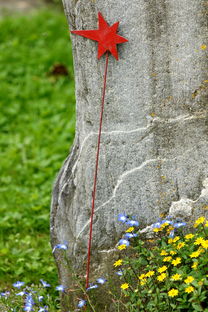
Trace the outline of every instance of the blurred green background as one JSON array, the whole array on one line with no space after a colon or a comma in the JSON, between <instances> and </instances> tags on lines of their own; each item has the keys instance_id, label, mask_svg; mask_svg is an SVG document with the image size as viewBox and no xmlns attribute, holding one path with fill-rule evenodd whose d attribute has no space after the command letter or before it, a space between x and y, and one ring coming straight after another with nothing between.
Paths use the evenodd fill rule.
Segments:
<instances>
[{"instance_id":1,"label":"blurred green background","mask_svg":"<svg viewBox=\"0 0 208 312\"><path fill-rule=\"evenodd\" d=\"M75 105L72 55L68 27L61 4L49 4L41 2L34 10L29 8L21 13L21 10L16 11L1 10L0 23L0 157L0 283L1 289L15 281L20 280L29 283L37 283L42 278L53 284L57 282L57 274L49 241L49 217L52 186L59 169L67 156L74 137L75 119Z\"/></svg>"}]
</instances>

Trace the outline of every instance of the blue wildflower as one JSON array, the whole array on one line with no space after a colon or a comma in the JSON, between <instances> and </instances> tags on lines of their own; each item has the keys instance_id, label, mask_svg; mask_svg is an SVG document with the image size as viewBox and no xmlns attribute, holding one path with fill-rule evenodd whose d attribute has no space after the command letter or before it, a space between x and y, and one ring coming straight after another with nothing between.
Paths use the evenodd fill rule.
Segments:
<instances>
[{"instance_id":1,"label":"blue wildflower","mask_svg":"<svg viewBox=\"0 0 208 312\"><path fill-rule=\"evenodd\" d=\"M51 285L44 281L45 280L40 279L41 284L42 282L43 287L50 287Z\"/></svg>"},{"instance_id":2,"label":"blue wildflower","mask_svg":"<svg viewBox=\"0 0 208 312\"><path fill-rule=\"evenodd\" d=\"M125 232L124 237L128 239L129 238L137 237L139 235L136 233L126 233Z\"/></svg>"},{"instance_id":3,"label":"blue wildflower","mask_svg":"<svg viewBox=\"0 0 208 312\"><path fill-rule=\"evenodd\" d=\"M174 224L172 223L174 222L167 219L165 219L160 222L162 224L166 223L170 225Z\"/></svg>"},{"instance_id":4,"label":"blue wildflower","mask_svg":"<svg viewBox=\"0 0 208 312\"><path fill-rule=\"evenodd\" d=\"M102 284L103 284L108 281L106 279L101 277L102 278L98 278L97 281L97 283Z\"/></svg>"},{"instance_id":5,"label":"blue wildflower","mask_svg":"<svg viewBox=\"0 0 208 312\"><path fill-rule=\"evenodd\" d=\"M139 222L135 220L129 220L125 223L128 225L133 226L139 226Z\"/></svg>"},{"instance_id":6,"label":"blue wildflower","mask_svg":"<svg viewBox=\"0 0 208 312\"><path fill-rule=\"evenodd\" d=\"M24 311L29 312L34 311L33 308L33 306L29 304L28 305L26 304L23 309Z\"/></svg>"},{"instance_id":7,"label":"blue wildflower","mask_svg":"<svg viewBox=\"0 0 208 312\"><path fill-rule=\"evenodd\" d=\"M185 222L176 222L178 223L174 223L173 226L175 228L179 228L183 226L186 226L188 224Z\"/></svg>"},{"instance_id":8,"label":"blue wildflower","mask_svg":"<svg viewBox=\"0 0 208 312\"><path fill-rule=\"evenodd\" d=\"M25 302L25 305L23 309L24 311L28 312L35 311L33 310L33 306L35 303L34 301L31 293L30 293L28 294L27 294Z\"/></svg>"},{"instance_id":9,"label":"blue wildflower","mask_svg":"<svg viewBox=\"0 0 208 312\"><path fill-rule=\"evenodd\" d=\"M41 302L44 298L44 296L38 296L38 301Z\"/></svg>"},{"instance_id":10,"label":"blue wildflower","mask_svg":"<svg viewBox=\"0 0 208 312\"><path fill-rule=\"evenodd\" d=\"M90 284L90 285L86 290L88 291L89 290L98 288L98 285L96 284Z\"/></svg>"},{"instance_id":11,"label":"blue wildflower","mask_svg":"<svg viewBox=\"0 0 208 312\"><path fill-rule=\"evenodd\" d=\"M77 306L79 308L81 308L85 306L86 304L86 300L80 300Z\"/></svg>"},{"instance_id":12,"label":"blue wildflower","mask_svg":"<svg viewBox=\"0 0 208 312\"><path fill-rule=\"evenodd\" d=\"M23 309L24 311L29 312L34 311L32 305L28 304L30 305L26 304Z\"/></svg>"},{"instance_id":13,"label":"blue wildflower","mask_svg":"<svg viewBox=\"0 0 208 312\"><path fill-rule=\"evenodd\" d=\"M8 291L4 292L2 292L1 291L0 296L7 298L10 294L10 292Z\"/></svg>"},{"instance_id":14,"label":"blue wildflower","mask_svg":"<svg viewBox=\"0 0 208 312\"><path fill-rule=\"evenodd\" d=\"M128 219L128 216L124 214L119 214L118 217L118 221L125 223Z\"/></svg>"},{"instance_id":15,"label":"blue wildflower","mask_svg":"<svg viewBox=\"0 0 208 312\"><path fill-rule=\"evenodd\" d=\"M151 225L153 226L151 227L156 228L160 228L161 226L161 222L158 222Z\"/></svg>"},{"instance_id":16,"label":"blue wildflower","mask_svg":"<svg viewBox=\"0 0 208 312\"><path fill-rule=\"evenodd\" d=\"M23 296L28 293L24 291L20 291L22 292L16 293L17 296Z\"/></svg>"},{"instance_id":17,"label":"blue wildflower","mask_svg":"<svg viewBox=\"0 0 208 312\"><path fill-rule=\"evenodd\" d=\"M46 307L40 307L38 311L39 312L47 312L48 310L48 306L44 306Z\"/></svg>"},{"instance_id":18,"label":"blue wildflower","mask_svg":"<svg viewBox=\"0 0 208 312\"><path fill-rule=\"evenodd\" d=\"M57 287L56 285L56 290L63 292L66 288L66 287L62 285L58 285Z\"/></svg>"},{"instance_id":19,"label":"blue wildflower","mask_svg":"<svg viewBox=\"0 0 208 312\"><path fill-rule=\"evenodd\" d=\"M114 273L118 275L118 276L122 276L123 274L122 270L120 270Z\"/></svg>"},{"instance_id":20,"label":"blue wildflower","mask_svg":"<svg viewBox=\"0 0 208 312\"><path fill-rule=\"evenodd\" d=\"M35 303L31 294L29 294L31 293L27 294L26 299L26 304L29 305L34 305Z\"/></svg>"},{"instance_id":21,"label":"blue wildflower","mask_svg":"<svg viewBox=\"0 0 208 312\"><path fill-rule=\"evenodd\" d=\"M167 218L168 219L163 219L163 221L160 217L157 222L153 224L152 225L153 228L160 228L162 224L163 225L165 223L169 224L170 225L174 224L173 223L173 221L172 221Z\"/></svg>"},{"instance_id":22,"label":"blue wildflower","mask_svg":"<svg viewBox=\"0 0 208 312\"><path fill-rule=\"evenodd\" d=\"M119 241L119 245L124 245L129 246L130 244L130 242L126 239L120 239Z\"/></svg>"},{"instance_id":23,"label":"blue wildflower","mask_svg":"<svg viewBox=\"0 0 208 312\"><path fill-rule=\"evenodd\" d=\"M14 283L13 282L13 286L19 289L20 288L26 283L18 281Z\"/></svg>"},{"instance_id":24,"label":"blue wildflower","mask_svg":"<svg viewBox=\"0 0 208 312\"><path fill-rule=\"evenodd\" d=\"M69 247L65 244L59 244L55 245L52 251L53 254L56 249L60 249L67 250L68 248Z\"/></svg>"},{"instance_id":25,"label":"blue wildflower","mask_svg":"<svg viewBox=\"0 0 208 312\"><path fill-rule=\"evenodd\" d=\"M172 230L169 235L170 238L173 238L175 234L175 232L176 231Z\"/></svg>"}]
</instances>

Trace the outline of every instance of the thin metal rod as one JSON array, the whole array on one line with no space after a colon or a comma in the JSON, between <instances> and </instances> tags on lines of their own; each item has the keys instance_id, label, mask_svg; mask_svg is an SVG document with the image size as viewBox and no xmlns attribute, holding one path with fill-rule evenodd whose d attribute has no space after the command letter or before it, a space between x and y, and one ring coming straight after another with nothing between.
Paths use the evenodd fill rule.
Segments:
<instances>
[{"instance_id":1,"label":"thin metal rod","mask_svg":"<svg viewBox=\"0 0 208 312\"><path fill-rule=\"evenodd\" d=\"M106 56L106 60L104 77L104 81L102 99L100 117L100 121L98 139L96 155L96 160L94 178L94 183L92 197L92 206L91 210L90 227L89 237L88 248L87 268L86 273L86 288L90 287L89 286L90 267L91 253L92 239L93 225L93 221L95 206L95 202L97 186L98 166L99 162L100 146L101 137L102 127L103 116L105 99L106 89L107 76L108 68L109 53L107 50Z\"/></svg>"}]
</instances>

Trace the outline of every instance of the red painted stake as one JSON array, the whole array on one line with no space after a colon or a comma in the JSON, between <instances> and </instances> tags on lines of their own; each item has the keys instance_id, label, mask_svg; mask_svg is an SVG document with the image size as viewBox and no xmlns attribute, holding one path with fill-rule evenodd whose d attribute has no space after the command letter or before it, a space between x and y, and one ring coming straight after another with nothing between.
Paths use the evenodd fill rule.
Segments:
<instances>
[{"instance_id":1,"label":"red painted stake","mask_svg":"<svg viewBox=\"0 0 208 312\"><path fill-rule=\"evenodd\" d=\"M117 45L128 41L126 38L122 37L117 34L119 22L117 22L110 26L108 24L100 12L99 11L98 16L99 29L93 30L75 30L71 31L71 33L85 37L98 42L98 54L97 56L99 60L106 52L106 61L104 77L104 84L103 89L101 110L100 117L100 124L99 129L97 149L96 156L96 161L94 178L94 182L92 198L92 205L90 223L90 229L88 247L87 269L86 272L86 288L90 287L89 286L90 265L92 238L93 224L93 220L95 209L96 190L97 184L98 169L100 148L100 142L101 138L102 126L104 107L106 88L107 74L108 68L109 52L114 56L117 61L118 57Z\"/></svg>"},{"instance_id":2,"label":"red painted stake","mask_svg":"<svg viewBox=\"0 0 208 312\"><path fill-rule=\"evenodd\" d=\"M99 128L98 139L96 157L96 161L94 177L94 182L92 198L92 205L90 223L90 231L88 245L88 256L87 261L86 280L86 288L90 287L89 286L90 265L91 253L92 238L93 224L93 220L95 207L95 203L97 184L98 169L99 161L100 147L102 128L103 116L105 99L106 89L107 75L108 67L109 53L107 50L106 55L106 60L104 77L104 81L102 99L101 109L100 116L100 123Z\"/></svg>"}]
</instances>

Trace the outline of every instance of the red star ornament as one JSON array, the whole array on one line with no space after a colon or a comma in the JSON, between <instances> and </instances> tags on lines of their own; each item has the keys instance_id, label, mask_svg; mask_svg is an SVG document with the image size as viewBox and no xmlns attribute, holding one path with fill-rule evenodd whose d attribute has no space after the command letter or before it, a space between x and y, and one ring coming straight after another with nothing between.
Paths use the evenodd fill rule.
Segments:
<instances>
[{"instance_id":1,"label":"red star ornament","mask_svg":"<svg viewBox=\"0 0 208 312\"><path fill-rule=\"evenodd\" d=\"M117 32L119 24L119 22L114 23L111 27L108 24L100 12L98 13L99 29L97 30L85 30L71 31L71 33L79 35L90 39L98 42L98 54L97 56L99 60L103 54L108 51L118 60L118 57L117 44L123 43L129 41L127 39L123 37L118 35Z\"/></svg>"}]
</instances>

